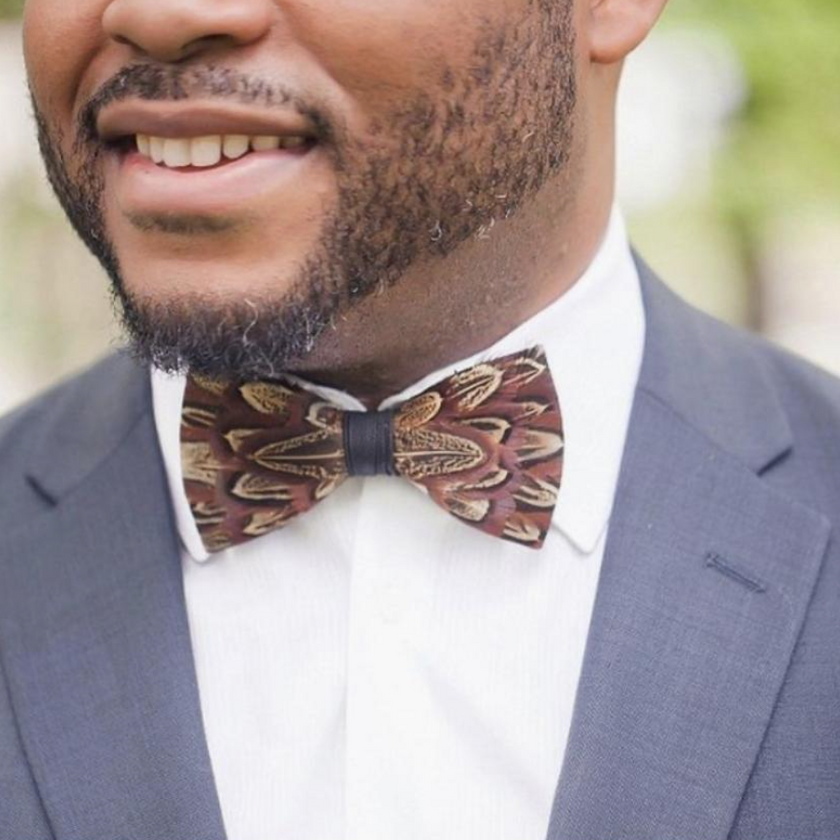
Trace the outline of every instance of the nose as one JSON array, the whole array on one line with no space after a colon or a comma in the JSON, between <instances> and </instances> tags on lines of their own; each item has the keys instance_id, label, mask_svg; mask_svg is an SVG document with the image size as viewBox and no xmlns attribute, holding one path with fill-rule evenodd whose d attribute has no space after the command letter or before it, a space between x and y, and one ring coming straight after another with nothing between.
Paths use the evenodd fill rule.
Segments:
<instances>
[{"instance_id":1,"label":"nose","mask_svg":"<svg viewBox=\"0 0 840 840\"><path fill-rule=\"evenodd\" d=\"M165 62L177 62L218 45L244 46L258 41L271 28L274 3L270 0L112 0L104 11L102 20L105 33L115 41L130 46L141 55Z\"/></svg>"}]
</instances>

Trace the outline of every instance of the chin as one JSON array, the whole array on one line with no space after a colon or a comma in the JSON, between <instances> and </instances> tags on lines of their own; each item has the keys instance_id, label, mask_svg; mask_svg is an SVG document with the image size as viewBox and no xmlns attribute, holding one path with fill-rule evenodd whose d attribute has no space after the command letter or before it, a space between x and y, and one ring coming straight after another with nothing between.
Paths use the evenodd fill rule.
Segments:
<instances>
[{"instance_id":1,"label":"chin","mask_svg":"<svg viewBox=\"0 0 840 840\"><path fill-rule=\"evenodd\" d=\"M217 262L197 264L192 260L143 260L135 266L130 260L123 264L122 283L127 294L133 298L156 305L196 302L204 306L239 304L257 304L262 301L270 301L274 306L290 296L295 285L295 278L275 265L261 270L253 266L248 272L235 262Z\"/></svg>"},{"instance_id":2,"label":"chin","mask_svg":"<svg viewBox=\"0 0 840 840\"><path fill-rule=\"evenodd\" d=\"M255 206L248 212L229 214L192 212L188 213L128 212L112 199L106 200L105 217L108 236L118 260L122 281L128 293L160 301L188 297L225 301L284 297L295 284L301 267L319 247L323 222L319 215L311 212L291 222L281 209L270 206Z\"/></svg>"},{"instance_id":3,"label":"chin","mask_svg":"<svg viewBox=\"0 0 840 840\"><path fill-rule=\"evenodd\" d=\"M117 247L121 283L129 295L160 303L187 298L224 302L284 298L298 282L299 267L304 256L297 254L266 252L255 255L253 249L226 247L215 238L202 247L193 237L183 243L172 237L163 237L163 242L155 241L158 237L149 237L142 247Z\"/></svg>"}]
</instances>

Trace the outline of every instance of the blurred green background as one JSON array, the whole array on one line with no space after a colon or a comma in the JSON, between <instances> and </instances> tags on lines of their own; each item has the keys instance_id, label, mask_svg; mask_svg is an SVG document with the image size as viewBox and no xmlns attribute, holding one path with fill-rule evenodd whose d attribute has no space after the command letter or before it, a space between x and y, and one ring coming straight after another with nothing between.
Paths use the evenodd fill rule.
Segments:
<instances>
[{"instance_id":1,"label":"blurred green background","mask_svg":"<svg viewBox=\"0 0 840 840\"><path fill-rule=\"evenodd\" d=\"M673 0L654 36L628 61L619 111L619 195L637 247L672 285L696 304L729 321L761 332L840 374L840 2L836 0ZM5 122L0 139L0 408L10 407L56 379L95 358L118 340L110 311L105 277L70 231L45 184L38 158L20 58L19 0L0 0L0 100Z\"/></svg>"}]
</instances>

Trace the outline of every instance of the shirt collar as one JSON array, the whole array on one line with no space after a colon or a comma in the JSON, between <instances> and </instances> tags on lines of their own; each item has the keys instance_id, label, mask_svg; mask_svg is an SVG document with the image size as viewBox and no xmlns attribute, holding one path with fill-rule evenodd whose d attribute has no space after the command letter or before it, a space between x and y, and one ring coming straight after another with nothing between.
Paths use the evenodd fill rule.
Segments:
<instances>
[{"instance_id":1,"label":"shirt collar","mask_svg":"<svg viewBox=\"0 0 840 840\"><path fill-rule=\"evenodd\" d=\"M609 520L643 350L645 325L639 278L620 211L614 207L604 239L590 267L564 295L485 349L433 372L379 404L382 410L403 402L457 370L539 344L544 347L560 401L566 442L562 485L551 528L560 531L583 555L593 552ZM204 561L208 556L196 527L183 487L180 456L180 416L186 377L168 375L152 367L152 386L155 420L182 543L193 559ZM296 382L347 409L364 411L364 405L347 392L310 383L295 377Z\"/></svg>"}]
</instances>

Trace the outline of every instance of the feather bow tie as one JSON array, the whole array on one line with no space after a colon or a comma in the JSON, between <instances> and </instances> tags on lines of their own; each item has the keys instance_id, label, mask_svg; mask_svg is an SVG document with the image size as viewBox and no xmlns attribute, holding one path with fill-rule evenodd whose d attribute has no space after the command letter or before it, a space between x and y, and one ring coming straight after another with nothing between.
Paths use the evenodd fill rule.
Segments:
<instances>
[{"instance_id":1,"label":"feather bow tie","mask_svg":"<svg viewBox=\"0 0 840 840\"><path fill-rule=\"evenodd\" d=\"M543 348L538 347L477 365L451 375L393 410L373 412L344 411L325 399L286 381L263 381L235 384L194 376L188 377L182 413L181 445L184 485L201 537L208 552L219 551L271 532L316 505L351 475L398 475L414 483L449 513L489 534L535 548L542 547L557 498L563 467L563 434L561 412Z\"/></svg>"}]
</instances>

